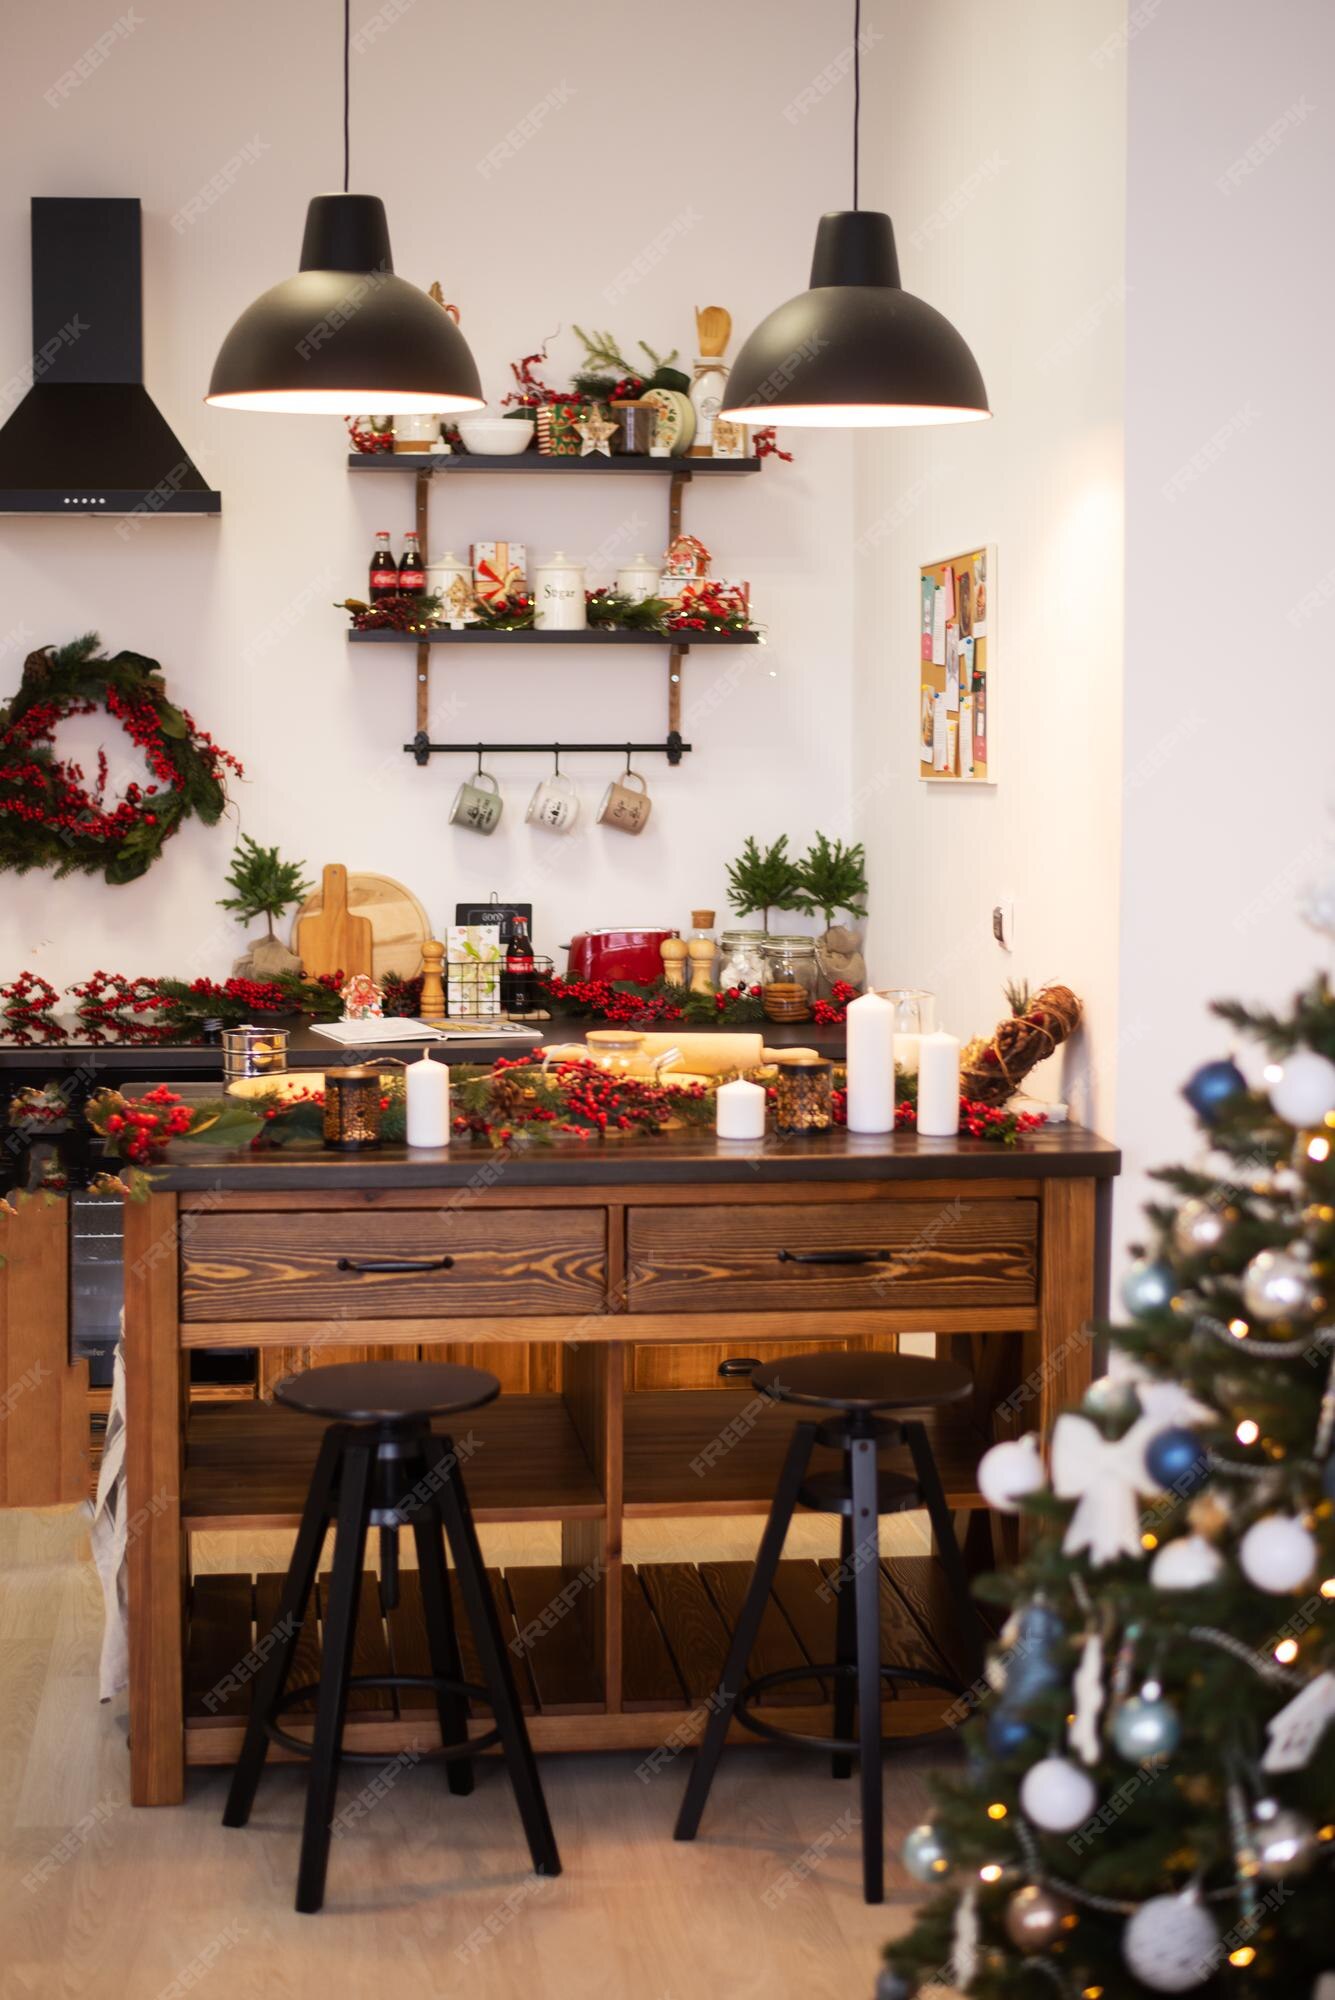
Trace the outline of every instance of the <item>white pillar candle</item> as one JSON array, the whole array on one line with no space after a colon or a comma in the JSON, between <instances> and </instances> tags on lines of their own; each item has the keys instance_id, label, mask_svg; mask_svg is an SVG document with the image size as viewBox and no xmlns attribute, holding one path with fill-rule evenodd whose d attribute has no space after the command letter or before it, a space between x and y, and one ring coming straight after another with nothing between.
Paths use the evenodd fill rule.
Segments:
<instances>
[{"instance_id":1,"label":"white pillar candle","mask_svg":"<svg viewBox=\"0 0 1335 2000\"><path fill-rule=\"evenodd\" d=\"M766 1100L763 1088L748 1080L739 1078L719 1086L716 1095L716 1133L719 1138L737 1140L756 1140L764 1137Z\"/></svg>"},{"instance_id":2,"label":"white pillar candle","mask_svg":"<svg viewBox=\"0 0 1335 2000\"><path fill-rule=\"evenodd\" d=\"M894 1007L876 992L869 992L850 1002L846 1011L847 1123L849 1131L873 1134L889 1132L894 1128Z\"/></svg>"},{"instance_id":3,"label":"white pillar candle","mask_svg":"<svg viewBox=\"0 0 1335 2000\"><path fill-rule=\"evenodd\" d=\"M418 1061L405 1065L406 1097L406 1140L409 1147L439 1147L448 1145L450 1138L450 1093L448 1064L435 1062L425 1053Z\"/></svg>"},{"instance_id":4,"label":"white pillar candle","mask_svg":"<svg viewBox=\"0 0 1335 2000\"><path fill-rule=\"evenodd\" d=\"M917 1128L920 1135L930 1137L954 1137L959 1130L959 1040L951 1034L940 1031L920 1036L918 1069Z\"/></svg>"}]
</instances>

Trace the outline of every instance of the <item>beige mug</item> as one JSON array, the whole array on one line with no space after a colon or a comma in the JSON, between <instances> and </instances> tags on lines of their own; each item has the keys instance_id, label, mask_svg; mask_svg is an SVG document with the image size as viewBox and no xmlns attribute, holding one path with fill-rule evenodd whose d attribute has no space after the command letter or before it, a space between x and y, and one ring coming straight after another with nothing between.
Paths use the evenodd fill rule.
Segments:
<instances>
[{"instance_id":1,"label":"beige mug","mask_svg":"<svg viewBox=\"0 0 1335 2000\"><path fill-rule=\"evenodd\" d=\"M652 805L644 778L628 767L621 780L614 781L607 787L597 813L597 822L632 834L642 832L650 817ZM638 791L631 788L631 780L639 787Z\"/></svg>"},{"instance_id":2,"label":"beige mug","mask_svg":"<svg viewBox=\"0 0 1335 2000\"><path fill-rule=\"evenodd\" d=\"M468 827L483 834L492 834L501 817L503 804L495 777L479 768L472 781L466 780L459 785L450 813L450 823Z\"/></svg>"}]
</instances>

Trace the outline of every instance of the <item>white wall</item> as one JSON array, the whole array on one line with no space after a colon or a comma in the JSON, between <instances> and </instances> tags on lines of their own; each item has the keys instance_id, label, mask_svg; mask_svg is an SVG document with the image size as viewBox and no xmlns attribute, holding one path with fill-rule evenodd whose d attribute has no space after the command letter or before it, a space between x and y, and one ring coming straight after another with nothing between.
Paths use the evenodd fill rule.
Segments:
<instances>
[{"instance_id":1,"label":"white wall","mask_svg":"<svg viewBox=\"0 0 1335 2000\"><path fill-rule=\"evenodd\" d=\"M1120 1003L1126 1033L1144 1026L1119 1087L1116 1122L1130 1174L1123 1211L1140 1198L1143 1169L1179 1157L1194 1142L1177 1087L1206 1055L1227 1051L1230 1035L1206 1010L1212 996L1239 995L1282 1004L1329 951L1294 914L1301 885L1321 868L1329 815L1335 710L1330 641L1335 569L1330 490L1335 418L1329 387L1335 276L1318 234L1335 167L1335 13L1320 0L1292 0L1258 9L1243 0L1171 0L1130 39L1128 50L1127 548L1126 789Z\"/></svg>"},{"instance_id":2,"label":"white wall","mask_svg":"<svg viewBox=\"0 0 1335 2000\"><path fill-rule=\"evenodd\" d=\"M1062 1088L1089 1123L1110 1125L1116 1037L1122 549L1121 438L1124 183L1123 65L1106 47L1124 18L1120 0L1090 0L1077 7L1026 0L892 0L869 11L880 41L864 57L864 203L893 213L904 284L953 319L978 356L995 416L988 424L870 436L858 445L855 818L868 843L876 915L871 966L878 982L929 987L938 994L942 1024L967 1037L1001 1017L1005 979L1064 980L1086 1000L1087 1028L1062 1072L1053 1061L1033 1081L1046 1096ZM988 721L1000 777L994 789L932 787L917 778L918 565L989 542L998 544ZM1016 905L1016 950L1008 956L991 941L990 910L1004 897Z\"/></svg>"},{"instance_id":3,"label":"white wall","mask_svg":"<svg viewBox=\"0 0 1335 2000\"><path fill-rule=\"evenodd\" d=\"M340 167L339 12L332 0L209 0L133 13L138 25L54 108L45 95L109 26L104 0L65 0L7 51L7 188L0 206L0 382L29 356L29 194L139 194L144 204L147 383L224 502L221 521L150 522L127 546L108 521L0 520L0 693L13 690L27 649L90 629L161 660L171 688L248 768L238 799L241 827L314 866L335 859L405 879L441 924L460 895L532 895L539 946L553 947L586 922L685 922L695 904L725 905L725 863L749 832L806 839L847 796L851 732L851 450L843 437L800 439L798 463L687 496L687 524L705 537L721 573L750 578L769 648L700 655L686 667L686 727L698 750L678 771L647 763L658 810L638 842L591 826L610 762L576 758L587 825L563 842L521 824L541 762L501 761L507 819L489 843L445 824L461 761L439 758L423 773L400 751L413 729L412 653L347 647L332 599L362 590L373 528L412 525L412 484L349 479L338 422L214 412L200 402L217 346L232 319L261 289L295 269L307 197L336 184ZM722 58L718 11L705 0L680 0L669 21L598 0L559 20L533 0L497 13L416 0L353 8L353 184L387 198L398 270L457 301L490 396L508 388L506 365L559 326L550 380L561 381L578 354L571 321L693 353L695 303L727 304L740 341L756 318L804 285L815 216L844 196L847 79L807 115L797 97L848 39L799 0L731 8L725 36L749 47L744 76ZM0 880L0 969L31 965L60 983L91 971L224 973L242 940L214 907L232 847L230 832L188 826L142 883L109 891L98 878ZM666 730L666 653L451 653L434 667L435 734L651 740ZM580 489L482 480L437 492L434 548L507 533L533 553L609 551L595 582L638 548L663 549L667 489L648 479ZM180 229L172 219L246 148L253 154L219 199ZM478 164L549 93L536 135L484 174ZM617 296L618 274L647 250L650 269ZM662 74L681 56L675 119ZM643 40L643 76L626 60Z\"/></svg>"}]
</instances>

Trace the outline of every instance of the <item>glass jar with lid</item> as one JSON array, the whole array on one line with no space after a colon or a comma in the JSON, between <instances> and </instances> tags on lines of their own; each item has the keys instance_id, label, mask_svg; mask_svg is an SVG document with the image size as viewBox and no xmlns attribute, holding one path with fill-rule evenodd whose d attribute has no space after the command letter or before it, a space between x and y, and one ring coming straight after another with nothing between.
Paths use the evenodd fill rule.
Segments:
<instances>
[{"instance_id":1,"label":"glass jar with lid","mask_svg":"<svg viewBox=\"0 0 1335 2000\"><path fill-rule=\"evenodd\" d=\"M645 1037L643 1033L622 1029L592 1029L585 1035L589 1060L608 1073L625 1077L652 1073L652 1066L644 1053Z\"/></svg>"},{"instance_id":2,"label":"glass jar with lid","mask_svg":"<svg viewBox=\"0 0 1335 2000\"><path fill-rule=\"evenodd\" d=\"M776 1022L800 1022L810 1018L812 1001L817 987L818 972L814 940L808 936L770 936L764 944L763 1006L767 1018Z\"/></svg>"},{"instance_id":3,"label":"glass jar with lid","mask_svg":"<svg viewBox=\"0 0 1335 2000\"><path fill-rule=\"evenodd\" d=\"M723 930L720 941L719 986L723 989L763 986L765 979L764 949L769 940L764 930Z\"/></svg>"}]
</instances>

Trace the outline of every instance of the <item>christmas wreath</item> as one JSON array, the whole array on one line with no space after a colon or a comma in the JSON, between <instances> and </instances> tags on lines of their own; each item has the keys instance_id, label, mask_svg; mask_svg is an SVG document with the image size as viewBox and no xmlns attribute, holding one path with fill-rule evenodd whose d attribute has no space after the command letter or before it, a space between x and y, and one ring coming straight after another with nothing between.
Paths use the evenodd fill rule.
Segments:
<instances>
[{"instance_id":1,"label":"christmas wreath","mask_svg":"<svg viewBox=\"0 0 1335 2000\"><path fill-rule=\"evenodd\" d=\"M168 699L158 663L134 652L103 655L94 633L59 648L44 647L27 656L18 693L0 709L0 868L20 872L51 867L59 877L75 872L102 873L109 884L127 883L142 876L157 858L165 842L191 814L212 826L226 807L225 771L243 774L241 764ZM109 769L105 751L99 751L97 777L90 782L78 764L55 755L54 739L61 720L102 710L113 717L143 754L153 780L145 786L131 781L114 802L107 798Z\"/></svg>"}]
</instances>

